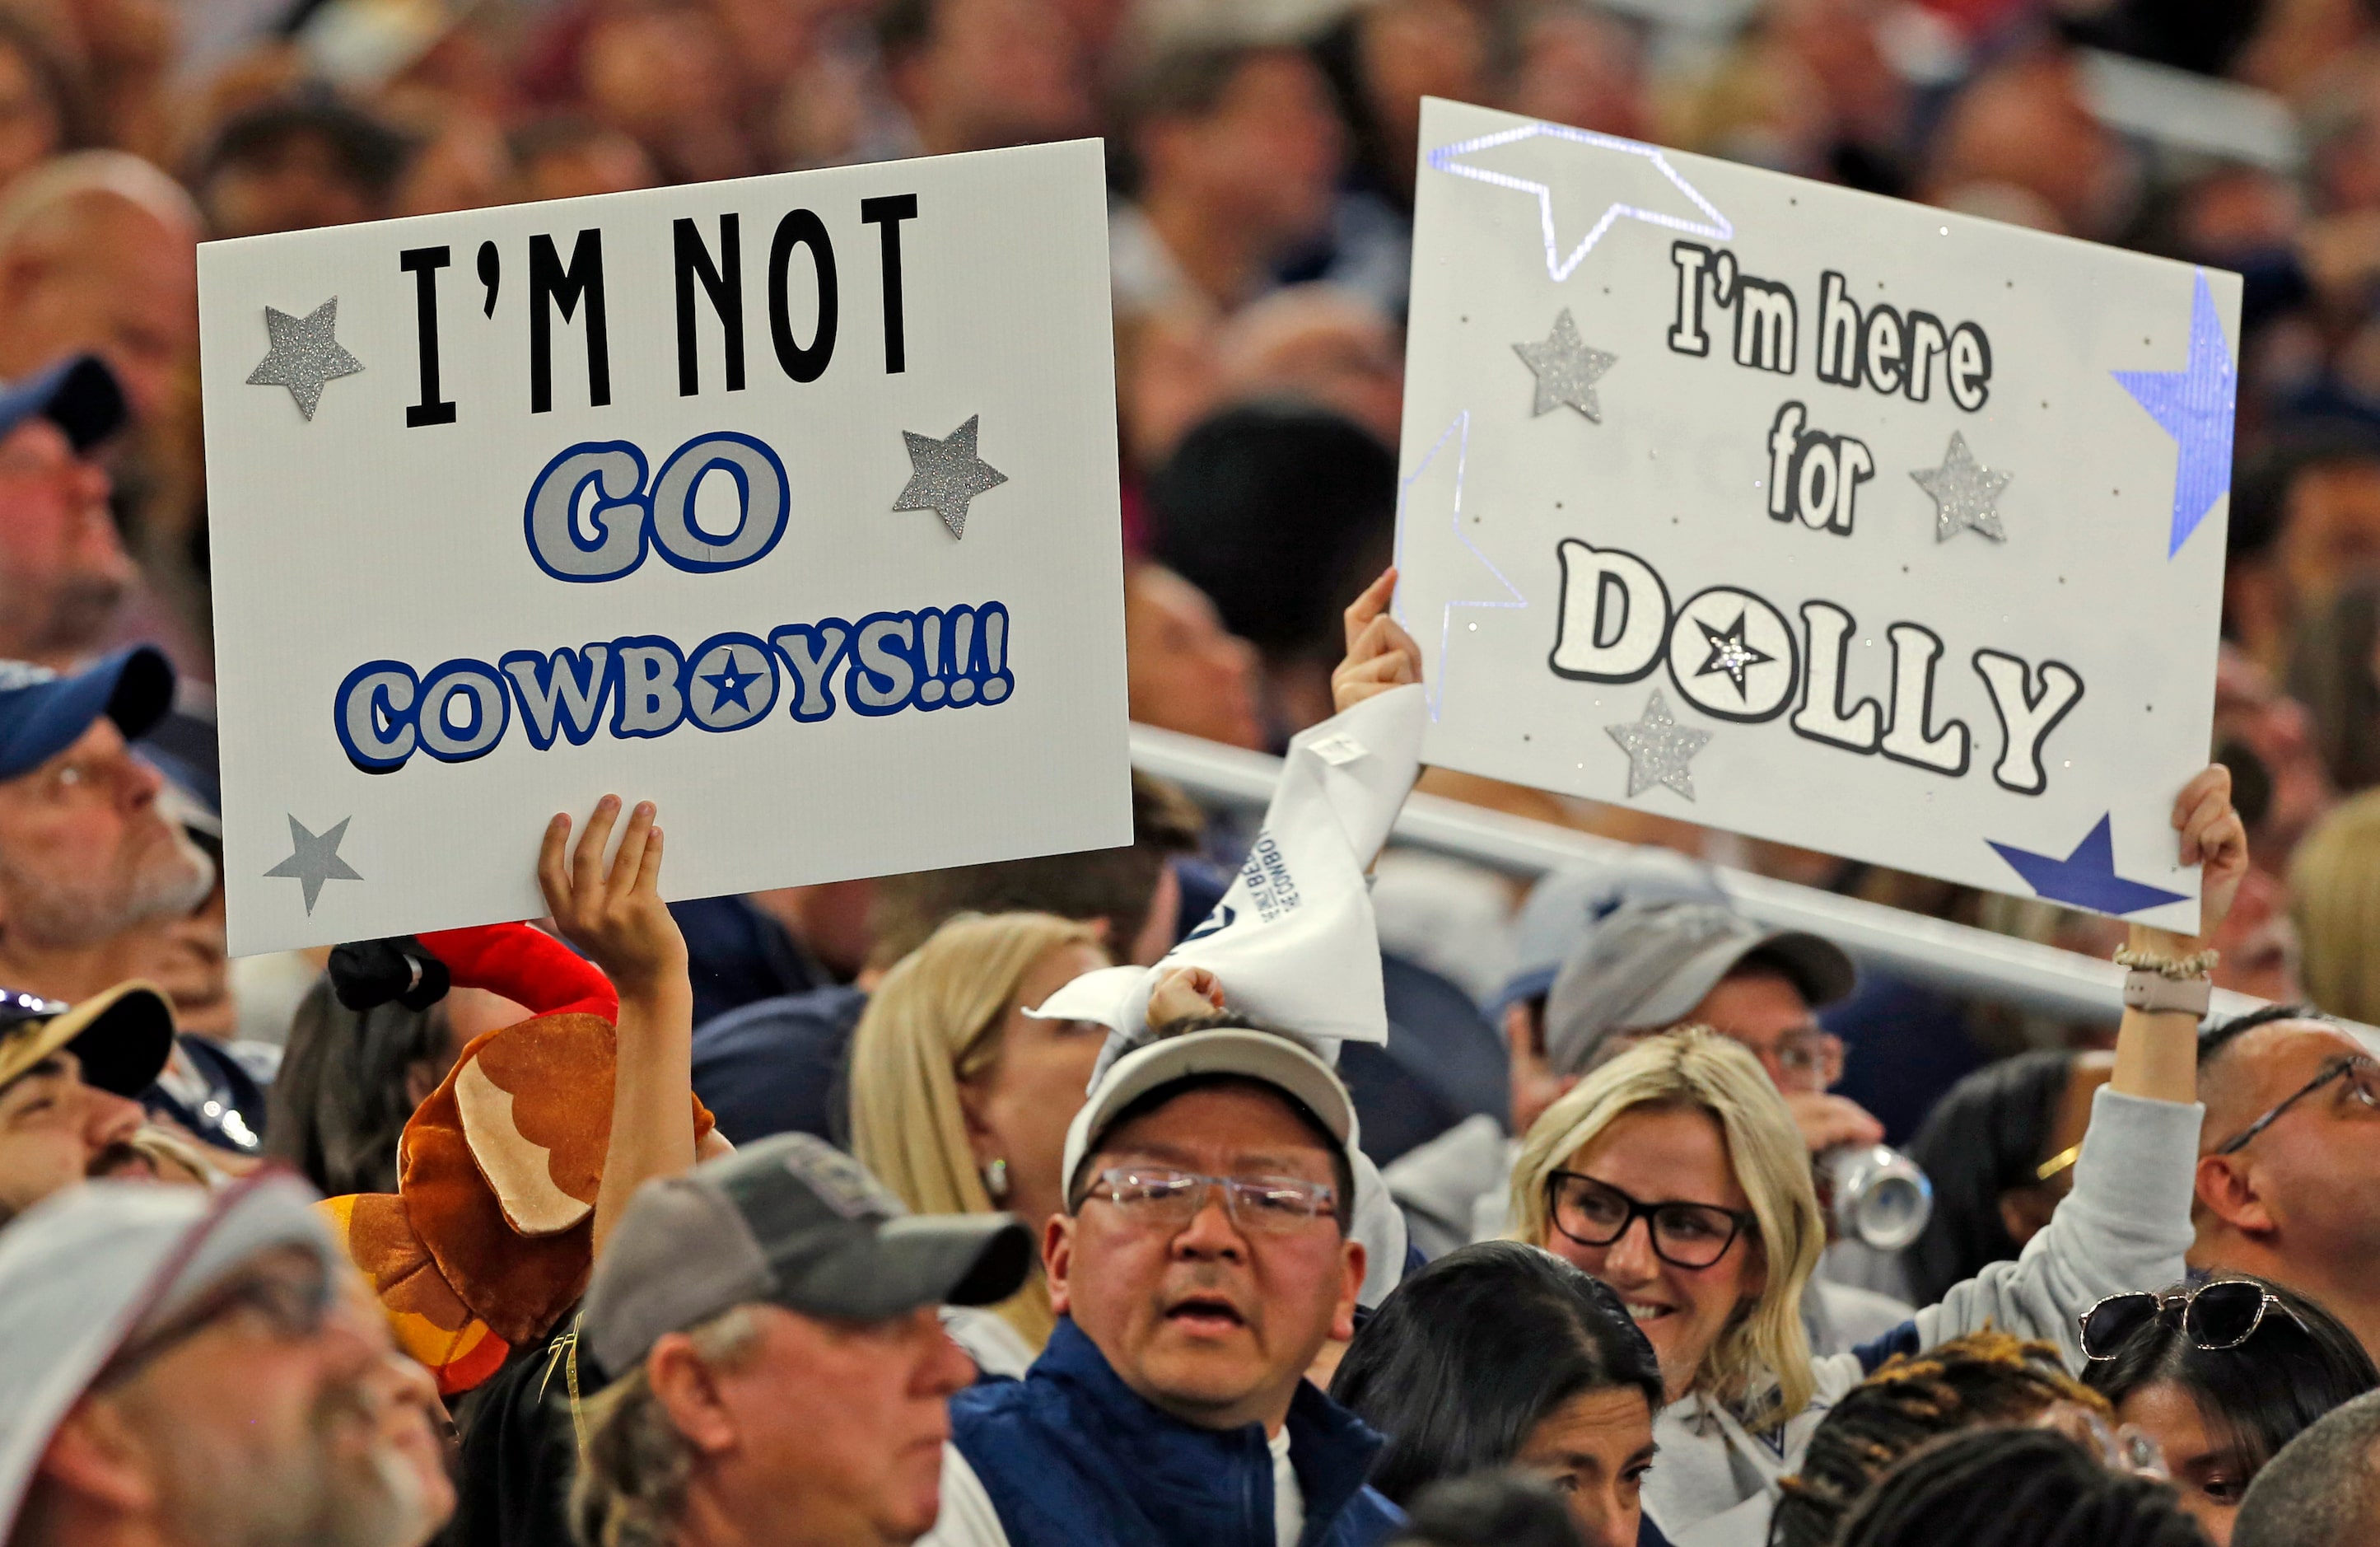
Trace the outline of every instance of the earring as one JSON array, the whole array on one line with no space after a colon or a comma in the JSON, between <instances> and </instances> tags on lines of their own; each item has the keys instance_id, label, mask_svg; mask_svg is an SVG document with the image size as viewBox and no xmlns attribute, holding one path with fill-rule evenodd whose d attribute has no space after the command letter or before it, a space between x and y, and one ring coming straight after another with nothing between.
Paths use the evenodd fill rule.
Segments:
<instances>
[{"instance_id":1,"label":"earring","mask_svg":"<svg viewBox=\"0 0 2380 1547\"><path fill-rule=\"evenodd\" d=\"M995 1158L983 1166L981 1175L987 1192L995 1204L1004 1201L1010 1190L1007 1162L1003 1158Z\"/></svg>"}]
</instances>

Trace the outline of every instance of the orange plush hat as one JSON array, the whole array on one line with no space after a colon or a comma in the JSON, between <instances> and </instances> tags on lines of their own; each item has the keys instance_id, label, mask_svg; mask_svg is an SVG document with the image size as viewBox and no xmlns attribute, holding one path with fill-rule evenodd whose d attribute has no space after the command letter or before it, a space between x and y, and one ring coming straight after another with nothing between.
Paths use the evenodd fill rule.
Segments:
<instances>
[{"instance_id":1,"label":"orange plush hat","mask_svg":"<svg viewBox=\"0 0 2380 1547\"><path fill-rule=\"evenodd\" d=\"M440 994L438 966L458 985L485 989L531 1008L533 1017L476 1038L407 1123L398 1145L398 1193L339 1196L322 1205L392 1318L398 1342L435 1374L443 1395L466 1392L492 1375L514 1346L541 1336L583 1292L591 1268L592 1214L610 1139L618 994L601 972L554 939L523 923L431 932L408 941L362 947L410 971L376 996L333 970L350 1009L397 998L423 1009ZM712 1127L711 1115L695 1101L697 1137Z\"/></svg>"}]
</instances>

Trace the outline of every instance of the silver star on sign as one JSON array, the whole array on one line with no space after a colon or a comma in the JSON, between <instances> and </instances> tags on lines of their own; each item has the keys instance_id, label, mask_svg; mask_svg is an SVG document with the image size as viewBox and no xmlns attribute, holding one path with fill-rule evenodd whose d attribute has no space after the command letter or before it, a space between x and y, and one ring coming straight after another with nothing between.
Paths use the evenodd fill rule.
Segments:
<instances>
[{"instance_id":1,"label":"silver star on sign","mask_svg":"<svg viewBox=\"0 0 2380 1547\"><path fill-rule=\"evenodd\" d=\"M955 539L962 539L971 499L1008 481L1005 476L983 461L978 454L978 416L972 416L944 440L903 431L914 472L892 508L897 511L933 509L940 515Z\"/></svg>"},{"instance_id":2,"label":"silver star on sign","mask_svg":"<svg viewBox=\"0 0 2380 1547\"><path fill-rule=\"evenodd\" d=\"M352 818L345 819L320 835L310 832L294 815L287 815L293 846L293 855L263 873L267 878L292 878L300 880L307 913L310 916L323 884L329 879L364 880L336 852Z\"/></svg>"},{"instance_id":3,"label":"silver star on sign","mask_svg":"<svg viewBox=\"0 0 2380 1547\"><path fill-rule=\"evenodd\" d=\"M1689 762L1711 738L1709 732L1680 725L1674 720L1659 689L1655 689L1640 720L1604 727L1631 760L1627 795L1630 799L1657 785L1666 786L1692 802L1694 797Z\"/></svg>"},{"instance_id":4,"label":"silver star on sign","mask_svg":"<svg viewBox=\"0 0 2380 1547\"><path fill-rule=\"evenodd\" d=\"M2013 474L1987 469L1976 462L1960 432L1953 432L1944 461L1938 468L1912 470L1911 476L1937 504L1937 541L1945 542L1962 529L1973 529L1992 541L2004 542L2007 537L1996 508L1996 497L2010 481Z\"/></svg>"},{"instance_id":5,"label":"silver star on sign","mask_svg":"<svg viewBox=\"0 0 2380 1547\"><path fill-rule=\"evenodd\" d=\"M326 381L360 372L365 368L334 336L337 298L334 297L300 319L269 306L263 309L272 348L247 379L247 384L286 386L302 416L310 422L318 408Z\"/></svg>"},{"instance_id":6,"label":"silver star on sign","mask_svg":"<svg viewBox=\"0 0 2380 1547\"><path fill-rule=\"evenodd\" d=\"M1514 350L1537 376L1532 417L1542 415L1565 403L1592 421L1600 423L1599 402L1593 384L1616 362L1615 355L1585 346L1576 329L1569 309L1560 311L1548 337L1540 343L1512 345Z\"/></svg>"}]
</instances>

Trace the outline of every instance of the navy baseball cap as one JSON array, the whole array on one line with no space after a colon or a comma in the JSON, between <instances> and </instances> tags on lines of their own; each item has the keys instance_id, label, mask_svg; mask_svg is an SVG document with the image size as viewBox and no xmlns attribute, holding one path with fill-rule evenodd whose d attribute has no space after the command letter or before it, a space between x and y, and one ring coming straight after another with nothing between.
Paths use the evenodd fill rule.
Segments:
<instances>
[{"instance_id":1,"label":"navy baseball cap","mask_svg":"<svg viewBox=\"0 0 2380 1547\"><path fill-rule=\"evenodd\" d=\"M30 417L44 416L59 426L78 453L87 451L123 426L128 416L128 402L113 372L98 357L86 354L62 360L17 383L0 385L0 436L5 436Z\"/></svg>"},{"instance_id":2,"label":"navy baseball cap","mask_svg":"<svg viewBox=\"0 0 2380 1547\"><path fill-rule=\"evenodd\" d=\"M110 654L81 672L67 676L24 662L0 660L0 782L23 776L69 747L103 714L113 720L128 742L152 728L170 711L175 688L175 671L163 653L150 645L137 645Z\"/></svg>"}]
</instances>

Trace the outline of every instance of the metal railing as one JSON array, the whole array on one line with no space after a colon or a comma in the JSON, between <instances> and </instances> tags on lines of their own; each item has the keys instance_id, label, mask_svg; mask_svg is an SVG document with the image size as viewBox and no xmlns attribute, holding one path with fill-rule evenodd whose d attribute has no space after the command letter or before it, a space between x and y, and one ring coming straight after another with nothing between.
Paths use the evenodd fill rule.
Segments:
<instances>
[{"instance_id":1,"label":"metal railing","mask_svg":"<svg viewBox=\"0 0 2380 1547\"><path fill-rule=\"evenodd\" d=\"M1805 930L1836 942L1862 963L1926 985L2068 1019L2114 1021L2120 1014L2123 970L2108 961L1742 871L1717 867L1715 880L1744 915L1772 927ZM1601 870L1633 863L1641 851L1633 845L1417 792L1408 799L1396 823L1393 841L1530 879L1556 869ZM1205 804L1260 811L1269 800L1281 760L1135 724L1130 734L1135 765L1173 782ZM2214 996L2214 1013L2229 1017L2257 1008L2264 1001L2219 989Z\"/></svg>"}]
</instances>

